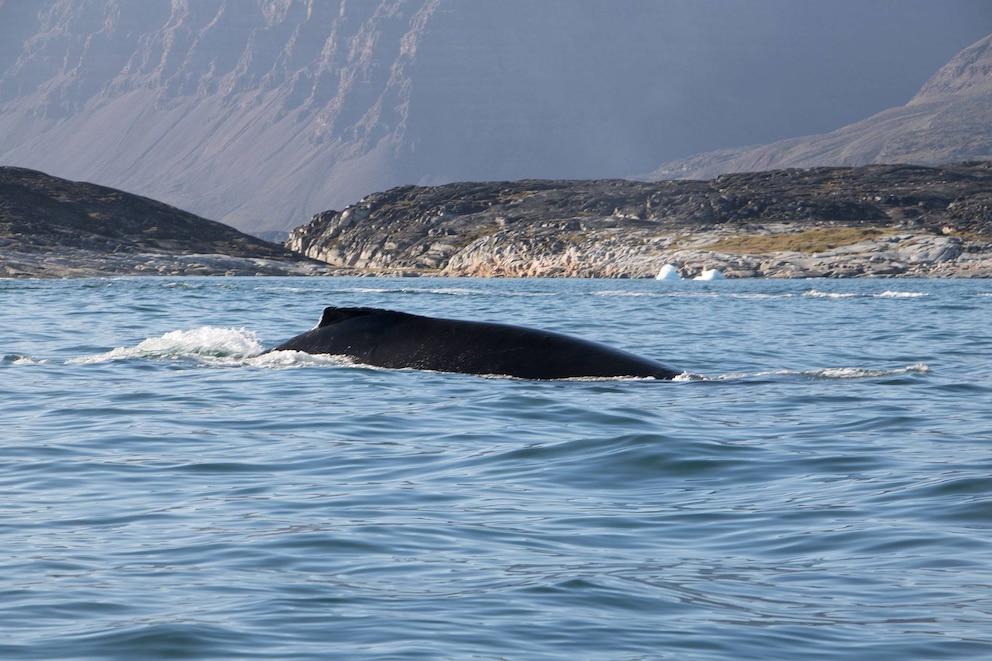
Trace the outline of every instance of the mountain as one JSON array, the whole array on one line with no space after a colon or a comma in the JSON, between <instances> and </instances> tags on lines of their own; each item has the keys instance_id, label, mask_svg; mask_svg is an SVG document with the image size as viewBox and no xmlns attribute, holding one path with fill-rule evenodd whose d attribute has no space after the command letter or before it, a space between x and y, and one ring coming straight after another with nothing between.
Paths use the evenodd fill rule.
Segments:
<instances>
[{"instance_id":1,"label":"mountain","mask_svg":"<svg viewBox=\"0 0 992 661\"><path fill-rule=\"evenodd\" d=\"M0 0L0 162L136 192L249 231L288 230L325 208L341 208L371 192L402 184L432 184L463 180L620 177L649 170L659 162L729 144L767 141L836 126L903 99L992 14L988 0L865 0L838 11L831 4L762 0L734 3L721 0L257 0ZM892 73L880 78L859 65L863 60Z\"/></svg>"},{"instance_id":2,"label":"mountain","mask_svg":"<svg viewBox=\"0 0 992 661\"><path fill-rule=\"evenodd\" d=\"M281 246L266 242L232 228L148 198L85 182L73 182L24 168L0 167L0 277L60 277L84 275L129 274L257 275L307 275L327 270Z\"/></svg>"},{"instance_id":3,"label":"mountain","mask_svg":"<svg viewBox=\"0 0 992 661\"><path fill-rule=\"evenodd\" d=\"M930 78L910 101L829 133L784 140L758 146L709 152L665 164L644 178L650 179L683 178L703 179L726 173L797 167L834 166L853 166L887 163L906 163L929 165L968 160L992 160L992 34L962 51Z\"/></svg>"},{"instance_id":4,"label":"mountain","mask_svg":"<svg viewBox=\"0 0 992 661\"><path fill-rule=\"evenodd\" d=\"M423 23L437 2L317 2L214 0L129 2L124 0L63 0L33 3L4 3L0 9L17 8L28 37L0 81L5 101L0 118L0 150L7 164L29 165L146 193L164 201L213 200L185 207L249 230L279 229L294 217L309 216L308 199L352 199L368 185L388 178L394 142L407 121L408 77L405 68L417 48Z\"/></svg>"}]
</instances>

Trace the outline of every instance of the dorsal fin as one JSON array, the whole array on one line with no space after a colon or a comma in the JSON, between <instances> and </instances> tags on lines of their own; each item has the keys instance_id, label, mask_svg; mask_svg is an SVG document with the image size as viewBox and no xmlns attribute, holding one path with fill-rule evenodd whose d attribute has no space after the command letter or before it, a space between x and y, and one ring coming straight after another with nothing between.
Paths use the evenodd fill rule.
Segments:
<instances>
[{"instance_id":1,"label":"dorsal fin","mask_svg":"<svg viewBox=\"0 0 992 661\"><path fill-rule=\"evenodd\" d=\"M357 317L380 313L389 312L386 310L360 307L352 308L348 308L326 307L323 311L321 318L317 326L319 328Z\"/></svg>"}]
</instances>

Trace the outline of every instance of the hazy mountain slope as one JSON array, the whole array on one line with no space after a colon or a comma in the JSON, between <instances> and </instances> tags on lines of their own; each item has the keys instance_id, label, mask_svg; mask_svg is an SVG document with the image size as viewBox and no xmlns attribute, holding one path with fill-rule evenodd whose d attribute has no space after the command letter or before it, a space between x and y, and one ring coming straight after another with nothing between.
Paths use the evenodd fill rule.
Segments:
<instances>
[{"instance_id":1,"label":"hazy mountain slope","mask_svg":"<svg viewBox=\"0 0 992 661\"><path fill-rule=\"evenodd\" d=\"M725 173L754 171L792 167L841 166L892 163L934 165L957 161L992 159L992 34L961 52L927 81L918 93L905 105L887 110L861 121L826 134L802 137L754 147L705 153L663 165L647 178L707 178Z\"/></svg>"},{"instance_id":2,"label":"hazy mountain slope","mask_svg":"<svg viewBox=\"0 0 992 661\"><path fill-rule=\"evenodd\" d=\"M409 84L404 68L416 50L425 19L436 8L437 1L293 2L289 0L252 3L235 0L176 0L172 3L89 0L53 1L2 82L5 97L21 92L0 118L0 150L6 163L25 164L51 160L54 147L65 156L59 169L133 190L149 191L166 200L216 200L196 207L216 218L252 229L279 227L311 213L309 199L354 199L372 182L388 182L394 142L403 130ZM31 82L40 79L45 82L33 90Z\"/></svg>"}]
</instances>

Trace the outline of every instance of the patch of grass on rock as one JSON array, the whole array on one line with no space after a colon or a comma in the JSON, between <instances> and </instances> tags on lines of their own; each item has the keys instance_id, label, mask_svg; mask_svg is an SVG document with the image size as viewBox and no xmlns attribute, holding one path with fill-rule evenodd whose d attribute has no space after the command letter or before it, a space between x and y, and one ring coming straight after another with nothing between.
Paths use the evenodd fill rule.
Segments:
<instances>
[{"instance_id":1,"label":"patch of grass on rock","mask_svg":"<svg viewBox=\"0 0 992 661\"><path fill-rule=\"evenodd\" d=\"M742 235L724 238L701 248L714 251L738 254L764 254L787 251L811 254L820 253L843 246L856 244L866 240L892 234L892 230L876 228L838 227L824 227L804 230L799 232L762 235Z\"/></svg>"}]
</instances>

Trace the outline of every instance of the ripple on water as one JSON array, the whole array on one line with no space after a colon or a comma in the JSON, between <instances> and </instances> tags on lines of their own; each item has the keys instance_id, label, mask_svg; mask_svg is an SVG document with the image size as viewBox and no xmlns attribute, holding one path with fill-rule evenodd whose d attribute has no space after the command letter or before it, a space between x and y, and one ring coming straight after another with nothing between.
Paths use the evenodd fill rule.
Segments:
<instances>
[{"instance_id":1,"label":"ripple on water","mask_svg":"<svg viewBox=\"0 0 992 661\"><path fill-rule=\"evenodd\" d=\"M15 658L214 656L308 658L345 657L716 658L933 658L989 656L992 581L988 443L990 384L982 284L946 282L816 282L811 289L835 296L804 296L811 283L725 281L710 289L665 288L652 282L386 281L338 279L153 279L0 283L5 300L3 361L0 533L0 655ZM669 359L701 376L681 382L593 381L545 383L365 367L285 352L253 355L313 322L323 304L380 306L466 318L509 319L589 335Z\"/></svg>"}]
</instances>

